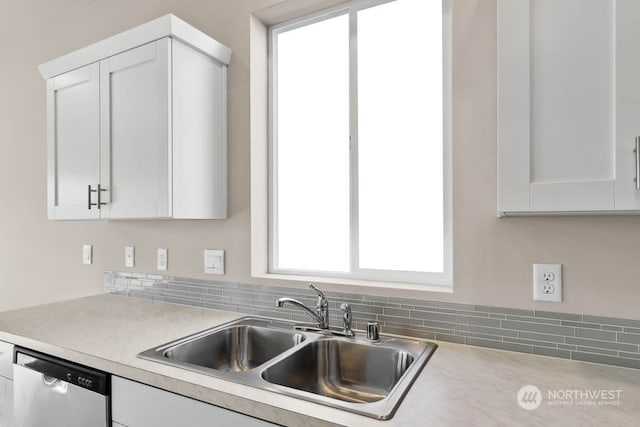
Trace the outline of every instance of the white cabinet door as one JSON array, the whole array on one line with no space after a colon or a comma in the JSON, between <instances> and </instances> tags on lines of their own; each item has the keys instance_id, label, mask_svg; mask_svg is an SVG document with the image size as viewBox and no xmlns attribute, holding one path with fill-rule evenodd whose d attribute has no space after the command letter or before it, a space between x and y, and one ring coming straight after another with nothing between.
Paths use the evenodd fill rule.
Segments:
<instances>
[{"instance_id":1,"label":"white cabinet door","mask_svg":"<svg viewBox=\"0 0 640 427\"><path fill-rule=\"evenodd\" d=\"M617 0L616 5L617 12L616 19L617 32L616 49L616 95L617 99L616 124L616 138L617 142L615 163L616 168L615 209L619 211L640 211L640 191L634 178L639 178L640 170L636 170L635 156L640 153L634 153L636 137L640 136L640 28L638 24L640 20L640 1L634 0Z\"/></svg>"},{"instance_id":2,"label":"white cabinet door","mask_svg":"<svg viewBox=\"0 0 640 427\"><path fill-rule=\"evenodd\" d=\"M171 216L170 154L171 150L171 92L170 39L165 38L100 61L101 107L101 184L104 189L103 200L107 204L101 208L102 218L151 218Z\"/></svg>"},{"instance_id":3,"label":"white cabinet door","mask_svg":"<svg viewBox=\"0 0 640 427\"><path fill-rule=\"evenodd\" d=\"M12 344L0 341L0 375L8 379L13 379L13 350L14 346Z\"/></svg>"},{"instance_id":4,"label":"white cabinet door","mask_svg":"<svg viewBox=\"0 0 640 427\"><path fill-rule=\"evenodd\" d=\"M0 376L0 427L11 427L14 425L13 414L13 381Z\"/></svg>"},{"instance_id":5,"label":"white cabinet door","mask_svg":"<svg viewBox=\"0 0 640 427\"><path fill-rule=\"evenodd\" d=\"M88 206L91 194L88 190L90 185L95 189L100 180L99 167L99 64L95 63L58 76L47 81L47 105L48 175L48 219L90 219L99 217L99 210Z\"/></svg>"},{"instance_id":6,"label":"white cabinet door","mask_svg":"<svg viewBox=\"0 0 640 427\"><path fill-rule=\"evenodd\" d=\"M198 427L213 426L256 427L274 426L274 424L178 395L115 376L112 379L112 418L115 423L119 423L128 427Z\"/></svg>"},{"instance_id":7,"label":"white cabinet door","mask_svg":"<svg viewBox=\"0 0 640 427\"><path fill-rule=\"evenodd\" d=\"M640 197L635 189L634 137L640 135L640 64L637 53L640 49L640 33L636 24L640 16L640 3L635 0L608 0L589 2L578 0L498 0L498 210L502 213L587 212L611 212L640 209Z\"/></svg>"},{"instance_id":8,"label":"white cabinet door","mask_svg":"<svg viewBox=\"0 0 640 427\"><path fill-rule=\"evenodd\" d=\"M13 345L2 341L0 341L0 427L13 427L13 417Z\"/></svg>"}]
</instances>

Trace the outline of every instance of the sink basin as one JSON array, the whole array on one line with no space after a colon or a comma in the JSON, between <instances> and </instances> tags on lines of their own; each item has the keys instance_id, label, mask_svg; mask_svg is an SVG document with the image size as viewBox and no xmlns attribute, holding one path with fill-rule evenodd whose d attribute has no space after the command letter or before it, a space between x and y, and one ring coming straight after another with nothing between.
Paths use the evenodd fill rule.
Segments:
<instances>
[{"instance_id":1,"label":"sink basin","mask_svg":"<svg viewBox=\"0 0 640 427\"><path fill-rule=\"evenodd\" d=\"M300 334L248 325L236 325L192 339L170 347L164 351L163 356L170 360L192 364L218 370L231 371L245 371L259 366L304 340L304 336Z\"/></svg>"},{"instance_id":2,"label":"sink basin","mask_svg":"<svg viewBox=\"0 0 640 427\"><path fill-rule=\"evenodd\" d=\"M195 334L155 349L144 352L140 356L159 360L181 366L186 365L227 372L241 372L253 369L261 365L305 340L305 336L294 331L269 328L268 324L257 319L241 319L241 321Z\"/></svg>"},{"instance_id":3,"label":"sink basin","mask_svg":"<svg viewBox=\"0 0 640 427\"><path fill-rule=\"evenodd\" d=\"M414 360L413 356L405 351L393 348L372 346L335 339L326 339L313 342L303 347L288 357L263 370L262 377L268 382L351 403L368 403L382 400L388 395Z\"/></svg>"},{"instance_id":4,"label":"sink basin","mask_svg":"<svg viewBox=\"0 0 640 427\"><path fill-rule=\"evenodd\" d=\"M417 339L383 336L377 342L370 342L359 334L350 338L334 336L331 331L293 330L293 323L254 317L245 317L221 326L203 331L142 352L139 357L285 395L349 411L378 419L391 418L405 395L437 347L432 343Z\"/></svg>"},{"instance_id":5,"label":"sink basin","mask_svg":"<svg viewBox=\"0 0 640 427\"><path fill-rule=\"evenodd\" d=\"M411 386L437 347L435 344L420 340L381 336L380 341L372 342L360 337L350 338L322 336L303 344L295 350L283 354L263 366L261 372L262 379L273 386L273 391L379 419L387 419L391 418Z\"/></svg>"}]
</instances>

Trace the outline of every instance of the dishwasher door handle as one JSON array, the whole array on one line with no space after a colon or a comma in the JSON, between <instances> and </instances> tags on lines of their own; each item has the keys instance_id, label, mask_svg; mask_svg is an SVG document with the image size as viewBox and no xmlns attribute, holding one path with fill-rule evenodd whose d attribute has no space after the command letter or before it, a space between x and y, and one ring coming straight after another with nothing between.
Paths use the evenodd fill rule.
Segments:
<instances>
[{"instance_id":1,"label":"dishwasher door handle","mask_svg":"<svg viewBox=\"0 0 640 427\"><path fill-rule=\"evenodd\" d=\"M42 380L44 384L48 386L52 386L56 384L55 383L59 381L57 378L48 376L44 374L42 374Z\"/></svg>"},{"instance_id":2,"label":"dishwasher door handle","mask_svg":"<svg viewBox=\"0 0 640 427\"><path fill-rule=\"evenodd\" d=\"M52 391L61 394L66 394L68 390L68 383L62 380L57 379L57 378L42 374L42 381L46 387L48 387Z\"/></svg>"}]
</instances>

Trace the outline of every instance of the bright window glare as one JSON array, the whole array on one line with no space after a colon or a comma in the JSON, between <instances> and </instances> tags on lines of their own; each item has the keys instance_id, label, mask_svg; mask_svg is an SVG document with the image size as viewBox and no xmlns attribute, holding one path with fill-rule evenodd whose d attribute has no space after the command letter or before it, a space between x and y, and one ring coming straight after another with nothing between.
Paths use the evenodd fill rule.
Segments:
<instances>
[{"instance_id":1,"label":"bright window glare","mask_svg":"<svg viewBox=\"0 0 640 427\"><path fill-rule=\"evenodd\" d=\"M443 189L442 20L442 5L440 1L413 0L399 0L357 12L358 47L359 211L359 243L360 269L372 269L429 272L444 272Z\"/></svg>"},{"instance_id":2,"label":"bright window glare","mask_svg":"<svg viewBox=\"0 0 640 427\"><path fill-rule=\"evenodd\" d=\"M344 15L277 34L277 106L277 155L276 244L276 268L298 270L348 272L350 268L349 201L349 28L348 15Z\"/></svg>"}]
</instances>

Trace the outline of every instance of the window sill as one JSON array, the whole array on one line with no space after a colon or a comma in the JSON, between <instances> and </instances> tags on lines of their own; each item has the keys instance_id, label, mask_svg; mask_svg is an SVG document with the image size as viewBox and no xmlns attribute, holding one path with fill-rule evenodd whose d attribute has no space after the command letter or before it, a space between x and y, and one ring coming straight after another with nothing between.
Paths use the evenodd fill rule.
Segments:
<instances>
[{"instance_id":1,"label":"window sill","mask_svg":"<svg viewBox=\"0 0 640 427\"><path fill-rule=\"evenodd\" d=\"M316 284L335 284L349 286L355 286L365 288L382 288L394 291L399 290L445 293L453 293L453 289L451 285L445 284L423 284L396 282L387 282L359 279L337 278L321 276L313 276L269 273L262 273L260 274L252 274L252 277L264 279L285 281L312 282Z\"/></svg>"}]
</instances>

